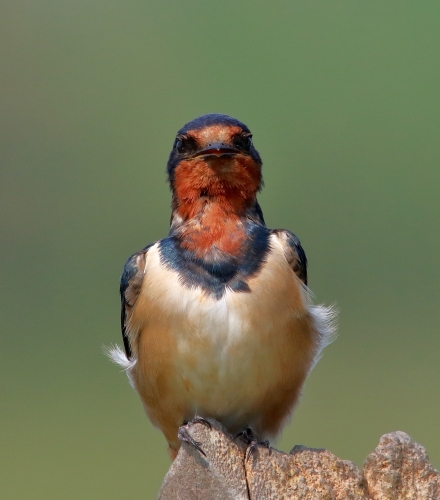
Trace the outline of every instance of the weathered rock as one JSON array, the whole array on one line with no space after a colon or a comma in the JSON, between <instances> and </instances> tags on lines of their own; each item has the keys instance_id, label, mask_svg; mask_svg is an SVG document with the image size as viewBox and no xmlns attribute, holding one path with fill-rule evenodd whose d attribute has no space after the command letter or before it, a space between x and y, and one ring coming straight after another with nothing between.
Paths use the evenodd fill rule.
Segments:
<instances>
[{"instance_id":1,"label":"weathered rock","mask_svg":"<svg viewBox=\"0 0 440 500\"><path fill-rule=\"evenodd\" d=\"M212 429L201 423L184 425L190 435L199 443L206 456L204 456L190 444L183 442L178 454L170 469L165 477L159 496L160 500L191 500L204 499L245 500L249 499L246 483L244 463L244 454L247 447L239 440L234 440L216 420L208 419L212 424Z\"/></svg>"},{"instance_id":2,"label":"weathered rock","mask_svg":"<svg viewBox=\"0 0 440 500\"><path fill-rule=\"evenodd\" d=\"M242 500L290 499L296 500L440 500L440 475L429 463L425 450L402 431L383 436L376 450L366 458L363 474L352 462L340 460L328 451L297 446L288 454L258 445L245 460L247 446L239 439L233 439L218 422L210 419L212 429L202 423L188 424L185 428L186 432L200 444L205 456L190 444L184 442L176 459L165 477L159 496L159 500Z\"/></svg>"},{"instance_id":3,"label":"weathered rock","mask_svg":"<svg viewBox=\"0 0 440 500\"><path fill-rule=\"evenodd\" d=\"M364 475L367 481L369 494L375 500L436 500L440 499L440 475L430 464L424 448L420 445L411 440L409 436L403 432L394 432L383 436L374 452L367 457L364 464Z\"/></svg>"},{"instance_id":4,"label":"weathered rock","mask_svg":"<svg viewBox=\"0 0 440 500\"><path fill-rule=\"evenodd\" d=\"M295 447L289 455L273 450L259 448L246 463L245 467L251 498L276 500L281 498L296 499L361 500L365 499L365 492L362 474L352 462L341 460L326 450L310 449L303 447Z\"/></svg>"}]
</instances>

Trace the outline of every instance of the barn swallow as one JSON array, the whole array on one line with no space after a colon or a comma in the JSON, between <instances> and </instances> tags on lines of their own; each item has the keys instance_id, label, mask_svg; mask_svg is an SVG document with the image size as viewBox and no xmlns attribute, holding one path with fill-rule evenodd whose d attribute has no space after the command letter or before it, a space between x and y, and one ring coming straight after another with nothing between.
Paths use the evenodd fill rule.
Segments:
<instances>
[{"instance_id":1,"label":"barn swallow","mask_svg":"<svg viewBox=\"0 0 440 500\"><path fill-rule=\"evenodd\" d=\"M261 441L276 437L292 413L307 375L316 362L323 347L330 342L334 329L332 308L312 305L307 284L307 260L298 238L288 230L267 228L256 196L262 186L262 161L253 144L251 132L246 125L228 115L208 114L194 119L178 131L167 164L168 179L172 193L172 211L170 231L167 237L149 245L129 258L122 274L120 289L122 306L121 321L124 350L114 346L109 356L126 370L130 381L139 394L150 421L164 433L172 459L176 456L180 446L178 427L196 417L200 419L211 417L219 421L234 435L248 428L253 437Z\"/></svg>"}]
</instances>

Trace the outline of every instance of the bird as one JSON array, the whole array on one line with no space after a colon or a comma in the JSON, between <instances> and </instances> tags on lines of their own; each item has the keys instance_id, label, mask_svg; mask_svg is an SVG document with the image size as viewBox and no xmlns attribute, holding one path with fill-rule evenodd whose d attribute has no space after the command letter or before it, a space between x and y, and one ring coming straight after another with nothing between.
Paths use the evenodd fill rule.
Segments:
<instances>
[{"instance_id":1,"label":"bird","mask_svg":"<svg viewBox=\"0 0 440 500\"><path fill-rule=\"evenodd\" d=\"M298 400L307 375L316 363L324 347L334 338L334 306L313 305L307 282L307 259L299 239L288 230L267 228L257 197L263 185L261 160L248 127L237 119L223 114L205 114L187 123L177 132L167 164L167 174L172 196L172 214L168 236L147 246L130 257L125 265L120 284L123 349L113 345L109 354L113 361L122 366L141 399L148 418L166 437L171 460L177 456L182 437L179 427L195 418L209 423L208 418L216 419L233 435L249 435L254 443L276 438L289 419Z\"/></svg>"}]
</instances>

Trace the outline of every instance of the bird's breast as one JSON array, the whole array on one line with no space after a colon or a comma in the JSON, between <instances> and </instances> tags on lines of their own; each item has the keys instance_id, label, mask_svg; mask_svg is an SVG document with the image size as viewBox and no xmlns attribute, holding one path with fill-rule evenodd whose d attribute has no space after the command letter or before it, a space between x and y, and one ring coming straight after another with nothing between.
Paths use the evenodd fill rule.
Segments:
<instances>
[{"instance_id":1,"label":"bird's breast","mask_svg":"<svg viewBox=\"0 0 440 500\"><path fill-rule=\"evenodd\" d=\"M301 283L287 264L280 243L272 235L268 254L258 273L248 279L248 292L228 290L219 298L206 294L202 287L185 285L174 270L162 264L158 243L148 251L146 266L147 270L141 292L132 319L133 329L139 332L138 361L140 370L160 392L174 391L192 407L192 411L222 416L232 412L239 419L239 407L246 413L245 395L255 404L280 383L285 387L297 377L293 372L308 370L314 354L314 341L310 326L304 290Z\"/></svg>"}]
</instances>

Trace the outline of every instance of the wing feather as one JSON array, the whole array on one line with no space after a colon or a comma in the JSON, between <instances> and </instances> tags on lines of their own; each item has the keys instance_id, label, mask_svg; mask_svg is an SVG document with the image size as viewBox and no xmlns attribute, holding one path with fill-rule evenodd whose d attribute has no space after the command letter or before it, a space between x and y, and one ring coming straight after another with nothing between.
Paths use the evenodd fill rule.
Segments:
<instances>
[{"instance_id":1,"label":"wing feather","mask_svg":"<svg viewBox=\"0 0 440 500\"><path fill-rule=\"evenodd\" d=\"M307 258L298 238L294 234L287 230L278 229L272 231L281 241L283 245L285 257L296 276L307 286Z\"/></svg>"},{"instance_id":2,"label":"wing feather","mask_svg":"<svg viewBox=\"0 0 440 500\"><path fill-rule=\"evenodd\" d=\"M141 251L136 253L129 258L125 264L120 283L121 309L121 327L124 346L127 358L130 359L132 355L132 349L130 343L129 332L129 328L132 310L137 300L141 289L145 274L146 257L148 250L152 245L149 245Z\"/></svg>"}]
</instances>

